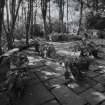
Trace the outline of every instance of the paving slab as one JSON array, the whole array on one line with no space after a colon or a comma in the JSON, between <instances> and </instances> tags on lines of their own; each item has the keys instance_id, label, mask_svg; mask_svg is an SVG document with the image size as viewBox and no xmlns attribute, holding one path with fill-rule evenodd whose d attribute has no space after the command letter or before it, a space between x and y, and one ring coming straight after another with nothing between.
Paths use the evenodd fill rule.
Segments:
<instances>
[{"instance_id":1,"label":"paving slab","mask_svg":"<svg viewBox=\"0 0 105 105\"><path fill-rule=\"evenodd\" d=\"M35 71L37 72L35 72L42 81L49 79L58 77L62 75L60 72L56 72L52 69L48 67L44 68L42 68Z\"/></svg>"},{"instance_id":2,"label":"paving slab","mask_svg":"<svg viewBox=\"0 0 105 105\"><path fill-rule=\"evenodd\" d=\"M61 105L55 100L48 102L44 104L41 105Z\"/></svg>"},{"instance_id":3,"label":"paving slab","mask_svg":"<svg viewBox=\"0 0 105 105\"><path fill-rule=\"evenodd\" d=\"M52 92L55 96L60 102L62 105L82 105L86 104L86 100L85 102L81 97L76 94L71 90L69 89L65 86L59 86L61 87L57 87L52 90Z\"/></svg>"},{"instance_id":4,"label":"paving slab","mask_svg":"<svg viewBox=\"0 0 105 105\"><path fill-rule=\"evenodd\" d=\"M103 104L99 104L101 105L105 105L105 102L101 103Z\"/></svg>"},{"instance_id":5,"label":"paving slab","mask_svg":"<svg viewBox=\"0 0 105 105\"><path fill-rule=\"evenodd\" d=\"M57 73L59 73L63 74L64 72L64 68L62 67L60 67L62 66L58 64L60 63L49 61L50 62L45 61L47 62L46 66L47 65L49 69Z\"/></svg>"},{"instance_id":6,"label":"paving slab","mask_svg":"<svg viewBox=\"0 0 105 105\"><path fill-rule=\"evenodd\" d=\"M103 74L95 78L94 79L99 82L103 84L105 84L105 74Z\"/></svg>"},{"instance_id":7,"label":"paving slab","mask_svg":"<svg viewBox=\"0 0 105 105\"><path fill-rule=\"evenodd\" d=\"M89 70L93 71L97 71L95 70L99 69L99 65L95 64L93 64L89 66Z\"/></svg>"},{"instance_id":8,"label":"paving slab","mask_svg":"<svg viewBox=\"0 0 105 105\"><path fill-rule=\"evenodd\" d=\"M105 94L102 93L95 90L91 88L92 89L89 89L86 91L80 94L81 98L82 97L90 103L90 105L96 105L104 100L105 100Z\"/></svg>"},{"instance_id":9,"label":"paving slab","mask_svg":"<svg viewBox=\"0 0 105 105\"><path fill-rule=\"evenodd\" d=\"M86 76L91 77L95 77L99 75L99 73L91 71L89 71L85 73Z\"/></svg>"},{"instance_id":10,"label":"paving slab","mask_svg":"<svg viewBox=\"0 0 105 105\"><path fill-rule=\"evenodd\" d=\"M40 81L36 75L34 74L32 78L31 79L30 81L29 79L29 85L33 85L39 83L40 83Z\"/></svg>"},{"instance_id":11,"label":"paving slab","mask_svg":"<svg viewBox=\"0 0 105 105\"><path fill-rule=\"evenodd\" d=\"M104 92L105 90L105 86L103 84L99 83L97 83L94 87L93 85L93 89L97 90L95 91Z\"/></svg>"},{"instance_id":12,"label":"paving slab","mask_svg":"<svg viewBox=\"0 0 105 105\"><path fill-rule=\"evenodd\" d=\"M86 83L90 85L92 87L96 85L97 84L97 80L96 82L93 78L85 77L84 79L85 83L86 85Z\"/></svg>"},{"instance_id":13,"label":"paving slab","mask_svg":"<svg viewBox=\"0 0 105 105\"><path fill-rule=\"evenodd\" d=\"M50 89L54 88L61 85L65 83L65 77L64 76L60 76L60 77L55 78L45 81L45 85Z\"/></svg>"},{"instance_id":14,"label":"paving slab","mask_svg":"<svg viewBox=\"0 0 105 105\"><path fill-rule=\"evenodd\" d=\"M7 105L8 99L6 96L6 94L4 94L0 93L0 105Z\"/></svg>"},{"instance_id":15,"label":"paving slab","mask_svg":"<svg viewBox=\"0 0 105 105\"><path fill-rule=\"evenodd\" d=\"M27 92L22 101L20 105L39 105L45 103L47 101L54 99L53 95L51 95L51 93L42 85L44 84L39 83L41 84L34 85L28 88L27 91Z\"/></svg>"},{"instance_id":16,"label":"paving slab","mask_svg":"<svg viewBox=\"0 0 105 105\"><path fill-rule=\"evenodd\" d=\"M90 85L82 81L78 82L74 82L69 85L69 89L70 88L75 92L78 94L80 94L80 93L85 91L90 88Z\"/></svg>"},{"instance_id":17,"label":"paving slab","mask_svg":"<svg viewBox=\"0 0 105 105\"><path fill-rule=\"evenodd\" d=\"M101 65L105 65L105 60L101 59L99 59L95 61L97 62L97 63Z\"/></svg>"}]
</instances>

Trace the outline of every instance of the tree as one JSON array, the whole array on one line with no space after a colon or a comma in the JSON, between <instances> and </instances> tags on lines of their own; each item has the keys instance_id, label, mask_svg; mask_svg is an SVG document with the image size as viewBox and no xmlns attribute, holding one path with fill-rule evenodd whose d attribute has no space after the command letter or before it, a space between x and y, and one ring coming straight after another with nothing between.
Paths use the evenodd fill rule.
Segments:
<instances>
[{"instance_id":1,"label":"tree","mask_svg":"<svg viewBox=\"0 0 105 105\"><path fill-rule=\"evenodd\" d=\"M67 34L68 32L68 15L69 11L68 10L68 6L69 0L67 0Z\"/></svg>"},{"instance_id":2,"label":"tree","mask_svg":"<svg viewBox=\"0 0 105 105\"><path fill-rule=\"evenodd\" d=\"M30 0L28 3L28 7L27 16L26 29L26 43L28 46L29 42L29 33L31 20L32 14L32 10L33 6L32 8L33 2L33 0Z\"/></svg>"},{"instance_id":3,"label":"tree","mask_svg":"<svg viewBox=\"0 0 105 105\"><path fill-rule=\"evenodd\" d=\"M59 8L59 22L60 28L60 32L63 32L63 24L64 12L64 4L65 4L64 0L56 0L53 2L57 3L57 4Z\"/></svg>"},{"instance_id":4,"label":"tree","mask_svg":"<svg viewBox=\"0 0 105 105\"><path fill-rule=\"evenodd\" d=\"M84 1L80 0L80 5L81 3L80 10L80 15L79 26L77 34L78 36L80 33L80 31L82 27L81 28L82 21L83 9L83 2Z\"/></svg>"},{"instance_id":5,"label":"tree","mask_svg":"<svg viewBox=\"0 0 105 105\"><path fill-rule=\"evenodd\" d=\"M31 33L31 38L33 38L33 1L35 0L31 0L31 30L30 35Z\"/></svg>"},{"instance_id":6,"label":"tree","mask_svg":"<svg viewBox=\"0 0 105 105\"><path fill-rule=\"evenodd\" d=\"M6 6L7 20L7 27L6 29L5 22L3 22L4 29L6 33L7 40L8 44L8 49L12 49L13 47L13 40L14 42L13 34L15 27L16 20L18 15L18 10L19 12L20 5L22 1L23 0L6 0ZM10 10L10 15L9 13ZM10 18L11 16L11 20Z\"/></svg>"},{"instance_id":7,"label":"tree","mask_svg":"<svg viewBox=\"0 0 105 105\"><path fill-rule=\"evenodd\" d=\"M0 56L2 53L2 49L1 42L2 30L2 26L3 22L2 24L3 20L3 14L4 16L3 11L4 13L5 0L0 0Z\"/></svg>"},{"instance_id":8,"label":"tree","mask_svg":"<svg viewBox=\"0 0 105 105\"><path fill-rule=\"evenodd\" d=\"M44 26L44 37L47 38L47 27L46 18L47 10L47 6L48 0L41 0L41 7L42 15Z\"/></svg>"},{"instance_id":9,"label":"tree","mask_svg":"<svg viewBox=\"0 0 105 105\"><path fill-rule=\"evenodd\" d=\"M50 10L51 6L50 5L51 0L49 0L49 28L50 32L49 30L50 34L52 32L51 21L51 14Z\"/></svg>"},{"instance_id":10,"label":"tree","mask_svg":"<svg viewBox=\"0 0 105 105\"><path fill-rule=\"evenodd\" d=\"M88 20L91 16L92 17L97 13L98 9L98 0L78 0L81 6L80 7L80 17L79 24L78 33L76 34L80 34L86 31L88 31Z\"/></svg>"}]
</instances>

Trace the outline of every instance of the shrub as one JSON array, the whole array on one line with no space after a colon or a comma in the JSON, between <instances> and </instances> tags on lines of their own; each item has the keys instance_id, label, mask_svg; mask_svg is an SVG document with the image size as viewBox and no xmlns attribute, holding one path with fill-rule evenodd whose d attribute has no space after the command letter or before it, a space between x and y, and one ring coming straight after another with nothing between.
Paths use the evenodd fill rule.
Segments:
<instances>
[{"instance_id":1,"label":"shrub","mask_svg":"<svg viewBox=\"0 0 105 105\"><path fill-rule=\"evenodd\" d=\"M102 38L101 39L105 38L105 31L99 31L98 34L98 38Z\"/></svg>"},{"instance_id":2,"label":"shrub","mask_svg":"<svg viewBox=\"0 0 105 105\"><path fill-rule=\"evenodd\" d=\"M73 41L81 40L83 38L81 36L73 35L71 35L63 33L53 33L51 34L50 34L52 41L56 41L54 42L59 41L72 41L75 40Z\"/></svg>"},{"instance_id":3,"label":"shrub","mask_svg":"<svg viewBox=\"0 0 105 105\"><path fill-rule=\"evenodd\" d=\"M42 26L39 24L34 24L31 28L31 30L30 34L32 34L31 32L32 32L32 28L33 28L33 36L36 36L43 37L44 33L43 34Z\"/></svg>"}]
</instances>

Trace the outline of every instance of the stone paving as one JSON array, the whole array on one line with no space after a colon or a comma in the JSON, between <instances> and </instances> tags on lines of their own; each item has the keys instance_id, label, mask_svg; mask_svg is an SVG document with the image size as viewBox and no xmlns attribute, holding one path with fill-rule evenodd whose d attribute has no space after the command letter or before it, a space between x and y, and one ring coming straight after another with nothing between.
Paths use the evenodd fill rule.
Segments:
<instances>
[{"instance_id":1,"label":"stone paving","mask_svg":"<svg viewBox=\"0 0 105 105\"><path fill-rule=\"evenodd\" d=\"M97 61L99 65L90 66L90 70L84 73L84 79L80 81L71 80L69 85L67 86L65 85L65 81L64 72L65 72L64 68L59 65L59 64L55 62L50 60L46 60L41 58L37 56L35 56L35 53L28 50L27 52L28 56L29 61L30 59L29 67L28 69L33 72L32 79L29 83L29 86L26 91L25 96L16 104L19 105L105 105L105 60L95 60ZM5 100L2 101L4 102L1 102L1 95L0 97L0 103L2 103L4 104L0 104L0 105L4 105Z\"/></svg>"},{"instance_id":2,"label":"stone paving","mask_svg":"<svg viewBox=\"0 0 105 105\"><path fill-rule=\"evenodd\" d=\"M64 68L60 66L59 65L59 64L47 60L47 61L43 62L47 64L39 67L35 67L28 69L30 70L34 73L34 77L32 81L30 82L30 86L27 90L26 94L19 104L20 105L105 105L105 73L104 66L100 64L102 66L91 66L90 70L83 75L85 75L84 80L80 81L74 81L73 79L69 86L67 86L63 83L65 83L64 72Z\"/></svg>"}]
</instances>

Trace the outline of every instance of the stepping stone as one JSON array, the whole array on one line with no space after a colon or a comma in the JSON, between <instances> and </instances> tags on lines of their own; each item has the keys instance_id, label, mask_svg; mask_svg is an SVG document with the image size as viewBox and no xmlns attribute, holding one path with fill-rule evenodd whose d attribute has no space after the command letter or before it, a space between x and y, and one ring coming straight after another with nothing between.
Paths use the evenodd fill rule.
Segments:
<instances>
[{"instance_id":1,"label":"stepping stone","mask_svg":"<svg viewBox=\"0 0 105 105\"><path fill-rule=\"evenodd\" d=\"M33 85L27 89L27 92L23 99L21 104L19 105L39 105L45 103L47 101L54 99L53 95L51 95L51 93L42 85L44 84L39 83L41 84Z\"/></svg>"},{"instance_id":2,"label":"stepping stone","mask_svg":"<svg viewBox=\"0 0 105 105\"><path fill-rule=\"evenodd\" d=\"M86 91L80 94L80 96L84 98L84 99L90 103L90 105L96 105L104 100L105 100L105 94L100 93L102 92L95 91L95 90L91 88L92 89L89 89Z\"/></svg>"},{"instance_id":3,"label":"stepping stone","mask_svg":"<svg viewBox=\"0 0 105 105\"><path fill-rule=\"evenodd\" d=\"M71 90L69 89L65 86L61 86L54 88L52 91L52 92L62 105L78 105L76 104L81 105L87 104L85 103L87 102L82 99L84 98L82 98L76 94Z\"/></svg>"}]
</instances>

